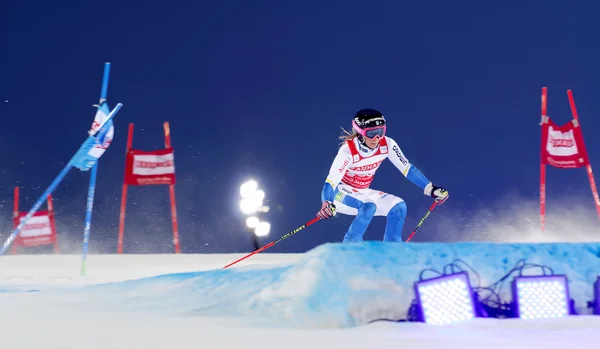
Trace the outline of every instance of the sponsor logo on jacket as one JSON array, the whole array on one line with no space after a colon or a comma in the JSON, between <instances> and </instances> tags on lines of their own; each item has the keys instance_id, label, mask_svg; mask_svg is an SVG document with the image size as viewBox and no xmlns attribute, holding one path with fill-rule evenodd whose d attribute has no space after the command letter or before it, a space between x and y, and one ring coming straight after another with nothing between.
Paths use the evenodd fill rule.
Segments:
<instances>
[{"instance_id":1,"label":"sponsor logo on jacket","mask_svg":"<svg viewBox=\"0 0 600 349\"><path fill-rule=\"evenodd\" d=\"M395 144L392 148L398 158L402 164L406 166L408 162L406 158L402 155L399 149Z\"/></svg>"},{"instance_id":2,"label":"sponsor logo on jacket","mask_svg":"<svg viewBox=\"0 0 600 349\"><path fill-rule=\"evenodd\" d=\"M343 173L346 168L346 167L349 163L350 162L346 159L340 168L338 169L340 173Z\"/></svg>"},{"instance_id":3,"label":"sponsor logo on jacket","mask_svg":"<svg viewBox=\"0 0 600 349\"><path fill-rule=\"evenodd\" d=\"M351 167L350 170L353 171L366 171L373 170L378 168L382 162L383 161L378 161L378 162L371 164L360 166Z\"/></svg>"}]
</instances>

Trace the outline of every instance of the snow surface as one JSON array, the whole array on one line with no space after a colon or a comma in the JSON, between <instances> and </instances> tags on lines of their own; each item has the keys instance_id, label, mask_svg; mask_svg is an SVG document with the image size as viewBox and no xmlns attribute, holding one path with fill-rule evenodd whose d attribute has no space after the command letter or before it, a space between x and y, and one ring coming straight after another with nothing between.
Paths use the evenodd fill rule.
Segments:
<instances>
[{"instance_id":1,"label":"snow surface","mask_svg":"<svg viewBox=\"0 0 600 349\"><path fill-rule=\"evenodd\" d=\"M327 244L301 255L258 254L225 271L219 269L242 255L89 255L87 276L79 277L80 257L75 255L23 256L1 256L0 261L0 331L3 348L143 348L148 349L180 346L184 348L413 348L563 348L568 345L580 348L598 348L600 317L589 315L542 321L479 319L455 325L440 327L416 323L381 321L366 324L361 322L384 313L387 307L389 316L406 315L403 304L391 303L395 296L401 303L412 297L412 283L425 266L440 269L458 255L486 277L505 273L527 250L532 257L532 246L494 245L498 257L506 258L506 265L497 265L498 270L491 270L489 250L479 259L473 253L485 245L449 244L445 247L423 244L372 244L359 245ZM568 261L563 269L587 282L594 272L600 274L597 262L591 257L599 250L596 244L535 246L537 263L550 262L555 270ZM446 256L422 250L446 249ZM575 288L588 288L576 283Z\"/></svg>"}]
</instances>

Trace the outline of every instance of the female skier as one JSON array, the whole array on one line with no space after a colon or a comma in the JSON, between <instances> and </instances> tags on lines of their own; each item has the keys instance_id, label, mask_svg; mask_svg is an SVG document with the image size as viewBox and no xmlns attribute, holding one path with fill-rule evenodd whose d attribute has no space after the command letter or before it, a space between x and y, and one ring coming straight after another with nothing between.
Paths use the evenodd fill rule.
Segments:
<instances>
[{"instance_id":1,"label":"female skier","mask_svg":"<svg viewBox=\"0 0 600 349\"><path fill-rule=\"evenodd\" d=\"M399 197L380 191L369 188L374 176L382 161L388 158L402 173L410 181L421 188L426 196L434 197L439 204L443 204L447 199L449 194L445 189L435 186L415 167L406 158L396 142L386 135L386 121L382 113L373 109L362 109L355 114L352 123L352 133L345 131L340 138L343 142L331 166L321 193L322 208L316 213L320 219L327 219L337 214L356 215L344 237L343 242L363 242L363 235L374 216L387 216L387 222L383 241L396 242L402 242L401 234L407 211L406 203Z\"/></svg>"}]
</instances>

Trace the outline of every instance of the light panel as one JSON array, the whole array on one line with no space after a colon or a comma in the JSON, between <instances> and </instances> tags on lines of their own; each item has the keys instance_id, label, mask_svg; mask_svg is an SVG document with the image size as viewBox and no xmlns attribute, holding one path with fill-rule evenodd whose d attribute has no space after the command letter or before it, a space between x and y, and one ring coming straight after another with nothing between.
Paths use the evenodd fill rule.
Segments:
<instances>
[{"instance_id":1,"label":"light panel","mask_svg":"<svg viewBox=\"0 0 600 349\"><path fill-rule=\"evenodd\" d=\"M436 325L444 325L476 318L475 302L474 302L472 289L469 281L468 276L465 272L462 272L420 281L415 283L415 292L422 316L422 320L426 323Z\"/></svg>"},{"instance_id":2,"label":"light panel","mask_svg":"<svg viewBox=\"0 0 600 349\"><path fill-rule=\"evenodd\" d=\"M564 317L570 315L570 301L568 289L568 282L566 276L562 275L550 275L548 276L517 276L513 281L513 300L516 306L515 315L522 319L539 319Z\"/></svg>"}]
</instances>

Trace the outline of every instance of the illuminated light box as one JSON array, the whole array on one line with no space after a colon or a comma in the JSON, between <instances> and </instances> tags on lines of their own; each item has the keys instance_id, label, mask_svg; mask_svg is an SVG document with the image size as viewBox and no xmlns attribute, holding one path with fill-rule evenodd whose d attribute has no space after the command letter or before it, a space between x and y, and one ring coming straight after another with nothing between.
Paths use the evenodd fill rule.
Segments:
<instances>
[{"instance_id":1,"label":"illuminated light box","mask_svg":"<svg viewBox=\"0 0 600 349\"><path fill-rule=\"evenodd\" d=\"M565 317L570 315L570 301L567 276L561 275L546 275L544 276L519 276L514 278L512 285L512 296L515 307L514 311L516 316L522 319L537 319Z\"/></svg>"},{"instance_id":2,"label":"illuminated light box","mask_svg":"<svg viewBox=\"0 0 600 349\"><path fill-rule=\"evenodd\" d=\"M467 320L477 317L476 312L472 289L466 272L461 272L415 282L415 291L422 321L429 324L438 325L450 324Z\"/></svg>"}]
</instances>

